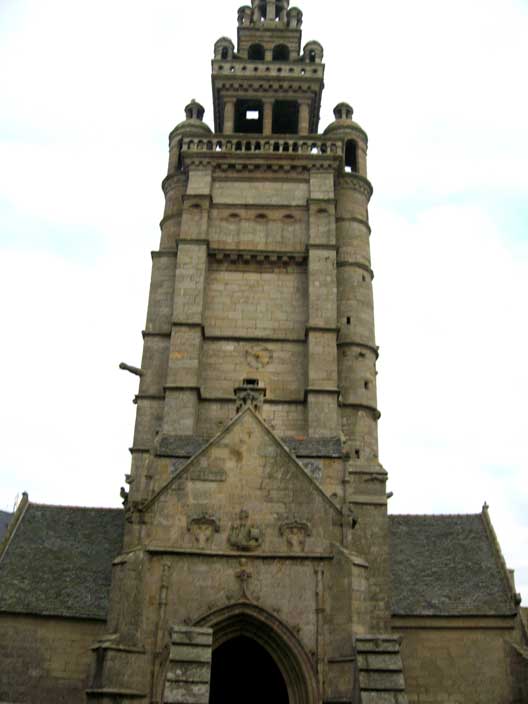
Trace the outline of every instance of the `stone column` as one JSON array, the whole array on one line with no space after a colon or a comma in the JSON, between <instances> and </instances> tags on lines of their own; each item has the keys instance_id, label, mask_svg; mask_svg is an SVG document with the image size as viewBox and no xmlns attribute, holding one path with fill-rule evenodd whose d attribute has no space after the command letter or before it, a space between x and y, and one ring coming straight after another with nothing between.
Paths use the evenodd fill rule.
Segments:
<instances>
[{"instance_id":1,"label":"stone column","mask_svg":"<svg viewBox=\"0 0 528 704\"><path fill-rule=\"evenodd\" d=\"M274 101L271 99L265 99L263 102L264 113L263 116L263 135L268 136L272 134L273 110Z\"/></svg>"},{"instance_id":2,"label":"stone column","mask_svg":"<svg viewBox=\"0 0 528 704\"><path fill-rule=\"evenodd\" d=\"M223 130L224 134L232 134L234 131L235 105L235 98L228 98L227 96L224 100L224 128Z\"/></svg>"},{"instance_id":3,"label":"stone column","mask_svg":"<svg viewBox=\"0 0 528 704\"><path fill-rule=\"evenodd\" d=\"M310 102L301 102L299 112L299 135L306 135L310 133Z\"/></svg>"}]
</instances>

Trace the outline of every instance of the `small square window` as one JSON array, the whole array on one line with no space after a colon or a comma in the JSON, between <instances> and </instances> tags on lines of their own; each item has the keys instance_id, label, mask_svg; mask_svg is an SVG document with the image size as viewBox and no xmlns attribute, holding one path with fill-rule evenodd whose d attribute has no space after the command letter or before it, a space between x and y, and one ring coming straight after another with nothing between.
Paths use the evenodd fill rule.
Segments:
<instances>
[{"instance_id":1,"label":"small square window","mask_svg":"<svg viewBox=\"0 0 528 704\"><path fill-rule=\"evenodd\" d=\"M257 110L248 110L246 113L246 119L249 120L259 120L260 116L259 111Z\"/></svg>"}]
</instances>

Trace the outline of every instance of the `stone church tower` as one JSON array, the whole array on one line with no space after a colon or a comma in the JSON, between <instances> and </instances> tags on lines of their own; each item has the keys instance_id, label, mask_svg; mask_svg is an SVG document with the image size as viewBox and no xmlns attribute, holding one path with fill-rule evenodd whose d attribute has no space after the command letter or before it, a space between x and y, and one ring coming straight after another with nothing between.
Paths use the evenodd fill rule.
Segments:
<instances>
[{"instance_id":1,"label":"stone church tower","mask_svg":"<svg viewBox=\"0 0 528 704\"><path fill-rule=\"evenodd\" d=\"M371 704L528 704L528 623L485 507L481 514L462 516L387 516L386 472L378 459L375 343L368 206L372 188L367 178L367 137L346 102L335 107L335 121L320 133L319 116L324 80L323 47L316 41L301 43L302 12L284 0L255 0L238 10L237 47L225 36L215 43L212 70L214 132L204 122L204 108L194 100L185 109L186 119L172 131L160 247L154 254L141 368L120 365L140 377L131 470L122 510L40 505L24 497L5 529L0 523L0 702L11 704Z\"/></svg>"},{"instance_id":2,"label":"stone church tower","mask_svg":"<svg viewBox=\"0 0 528 704\"><path fill-rule=\"evenodd\" d=\"M383 702L405 702L398 641L390 636L390 609L386 472L379 463L377 442L376 363L368 211L372 189L367 177L367 137L345 102L335 107L335 121L319 135L319 114L324 83L323 47L315 40L302 46L302 12L284 0L257 2L238 11L238 48L225 36L215 43L212 70L215 133L203 122L204 108L194 100L185 109L186 119L171 132L168 174L162 185L166 200L160 247L154 254L127 508L125 550L130 552L114 566L110 616L111 640L99 643L95 682L88 700L112 702L112 690L126 703L147 694L148 701L204 703L227 701L259 701L310 704L342 700L367 702L379 701L371 690L383 690ZM247 688L262 679L260 696ZM390 663L381 672L377 660Z\"/></svg>"}]
</instances>

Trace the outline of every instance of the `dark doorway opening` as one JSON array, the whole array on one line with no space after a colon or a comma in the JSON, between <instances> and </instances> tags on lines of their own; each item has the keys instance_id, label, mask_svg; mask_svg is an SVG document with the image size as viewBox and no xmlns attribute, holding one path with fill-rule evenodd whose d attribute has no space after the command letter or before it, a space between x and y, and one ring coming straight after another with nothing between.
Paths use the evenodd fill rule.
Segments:
<instances>
[{"instance_id":1,"label":"dark doorway opening","mask_svg":"<svg viewBox=\"0 0 528 704\"><path fill-rule=\"evenodd\" d=\"M239 636L225 642L213 651L211 678L211 686L209 704L277 704L289 704L287 689L284 679L274 660L267 650L254 640L243 636Z\"/></svg>"},{"instance_id":2,"label":"dark doorway opening","mask_svg":"<svg viewBox=\"0 0 528 704\"><path fill-rule=\"evenodd\" d=\"M262 134L263 130L263 105L262 101L250 100L237 100L235 110L235 133L252 134Z\"/></svg>"},{"instance_id":3,"label":"dark doorway opening","mask_svg":"<svg viewBox=\"0 0 528 704\"><path fill-rule=\"evenodd\" d=\"M299 104L295 101L275 101L273 108L273 119L272 132L275 134L298 134L299 118Z\"/></svg>"}]
</instances>

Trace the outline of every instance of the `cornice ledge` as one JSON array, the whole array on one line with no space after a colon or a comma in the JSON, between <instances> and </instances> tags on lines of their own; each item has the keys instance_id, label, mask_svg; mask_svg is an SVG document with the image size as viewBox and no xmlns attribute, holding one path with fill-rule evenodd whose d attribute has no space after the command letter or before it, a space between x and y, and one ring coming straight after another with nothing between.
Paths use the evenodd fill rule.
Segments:
<instances>
[{"instance_id":1,"label":"cornice ledge","mask_svg":"<svg viewBox=\"0 0 528 704\"><path fill-rule=\"evenodd\" d=\"M339 401L339 406L343 408L348 408L370 412L377 421L381 418L381 413L376 407L368 405L348 402Z\"/></svg>"},{"instance_id":2,"label":"cornice ledge","mask_svg":"<svg viewBox=\"0 0 528 704\"><path fill-rule=\"evenodd\" d=\"M307 401L309 394L320 395L330 395L339 396L341 390L337 388L327 388L313 387L309 387L305 389L305 401Z\"/></svg>"},{"instance_id":3,"label":"cornice ledge","mask_svg":"<svg viewBox=\"0 0 528 704\"><path fill-rule=\"evenodd\" d=\"M186 183L187 177L185 173L181 171L177 171L169 174L164 178L162 182L161 187L165 195L179 182Z\"/></svg>"},{"instance_id":4,"label":"cornice ledge","mask_svg":"<svg viewBox=\"0 0 528 704\"><path fill-rule=\"evenodd\" d=\"M359 174L341 173L339 177L339 185L342 186L348 187L367 196L370 201L374 191L373 187L369 180Z\"/></svg>"},{"instance_id":5,"label":"cornice ledge","mask_svg":"<svg viewBox=\"0 0 528 704\"><path fill-rule=\"evenodd\" d=\"M358 268L366 272L370 275L372 280L374 279L374 273L372 269L367 265L360 262L347 260L337 261L337 268L345 268L349 267Z\"/></svg>"},{"instance_id":6,"label":"cornice ledge","mask_svg":"<svg viewBox=\"0 0 528 704\"><path fill-rule=\"evenodd\" d=\"M339 340L337 343L337 347L355 347L368 350L374 354L377 360L379 357L379 348L375 346L362 342L351 340Z\"/></svg>"},{"instance_id":7,"label":"cornice ledge","mask_svg":"<svg viewBox=\"0 0 528 704\"><path fill-rule=\"evenodd\" d=\"M176 257L178 252L177 248L170 248L165 249L155 250L151 252L151 256L152 260L159 258L170 257Z\"/></svg>"}]
</instances>

